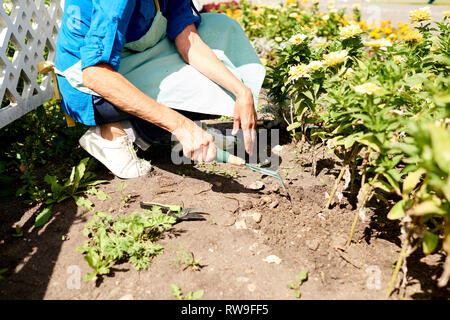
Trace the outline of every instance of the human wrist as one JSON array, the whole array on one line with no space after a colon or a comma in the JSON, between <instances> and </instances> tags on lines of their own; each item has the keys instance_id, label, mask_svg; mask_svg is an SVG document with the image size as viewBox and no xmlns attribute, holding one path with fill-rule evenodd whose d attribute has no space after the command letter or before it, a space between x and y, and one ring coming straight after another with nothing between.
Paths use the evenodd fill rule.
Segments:
<instances>
[{"instance_id":1,"label":"human wrist","mask_svg":"<svg viewBox=\"0 0 450 320\"><path fill-rule=\"evenodd\" d=\"M235 95L236 99L250 98L252 97L252 93L251 91L245 84L241 83L234 91L233 94Z\"/></svg>"}]
</instances>

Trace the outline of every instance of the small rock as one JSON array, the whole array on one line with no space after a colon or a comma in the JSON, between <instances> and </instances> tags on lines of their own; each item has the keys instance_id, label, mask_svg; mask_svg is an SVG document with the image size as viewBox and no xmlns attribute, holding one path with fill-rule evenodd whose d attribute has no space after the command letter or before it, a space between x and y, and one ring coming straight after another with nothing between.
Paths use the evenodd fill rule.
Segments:
<instances>
[{"instance_id":1,"label":"small rock","mask_svg":"<svg viewBox=\"0 0 450 320\"><path fill-rule=\"evenodd\" d=\"M214 222L219 226L232 226L234 223L235 225L236 218L234 215L228 212L225 212L224 214L218 215L214 217Z\"/></svg>"},{"instance_id":2,"label":"small rock","mask_svg":"<svg viewBox=\"0 0 450 320\"><path fill-rule=\"evenodd\" d=\"M280 155L281 152L283 148L281 145L277 145L272 148L272 152L276 154L276 155Z\"/></svg>"},{"instance_id":3,"label":"small rock","mask_svg":"<svg viewBox=\"0 0 450 320\"><path fill-rule=\"evenodd\" d=\"M276 208L279 204L280 203L276 200L274 201L268 206L272 209Z\"/></svg>"},{"instance_id":4,"label":"small rock","mask_svg":"<svg viewBox=\"0 0 450 320\"><path fill-rule=\"evenodd\" d=\"M271 201L271 197L269 196L263 196L260 201L260 204L263 205L267 203L270 203Z\"/></svg>"},{"instance_id":5,"label":"small rock","mask_svg":"<svg viewBox=\"0 0 450 320\"><path fill-rule=\"evenodd\" d=\"M271 255L262 260L265 262L270 263L280 264L281 263L281 259L275 255Z\"/></svg>"},{"instance_id":6,"label":"small rock","mask_svg":"<svg viewBox=\"0 0 450 320\"><path fill-rule=\"evenodd\" d=\"M312 240L307 240L306 243L307 246L310 250L315 251L319 248L320 242L318 239L314 239Z\"/></svg>"},{"instance_id":7,"label":"small rock","mask_svg":"<svg viewBox=\"0 0 450 320\"><path fill-rule=\"evenodd\" d=\"M277 184L272 184L268 189L269 192L274 193L279 193L280 191L280 186Z\"/></svg>"},{"instance_id":8,"label":"small rock","mask_svg":"<svg viewBox=\"0 0 450 320\"><path fill-rule=\"evenodd\" d=\"M255 190L262 190L265 186L263 182L259 181L256 181L247 186L248 189Z\"/></svg>"},{"instance_id":9,"label":"small rock","mask_svg":"<svg viewBox=\"0 0 450 320\"><path fill-rule=\"evenodd\" d=\"M247 229L247 226L245 220L238 220L240 221L236 221L235 224L236 229Z\"/></svg>"},{"instance_id":10,"label":"small rock","mask_svg":"<svg viewBox=\"0 0 450 320\"><path fill-rule=\"evenodd\" d=\"M258 212L254 212L252 216L253 220L257 223L260 223L262 219L262 214Z\"/></svg>"},{"instance_id":11,"label":"small rock","mask_svg":"<svg viewBox=\"0 0 450 320\"><path fill-rule=\"evenodd\" d=\"M249 284L247 287L250 292L254 292L256 289L256 285L254 284Z\"/></svg>"},{"instance_id":12,"label":"small rock","mask_svg":"<svg viewBox=\"0 0 450 320\"><path fill-rule=\"evenodd\" d=\"M243 203L242 208L244 210L249 210L253 208L253 203L251 202L253 201L247 200Z\"/></svg>"},{"instance_id":13,"label":"small rock","mask_svg":"<svg viewBox=\"0 0 450 320\"><path fill-rule=\"evenodd\" d=\"M118 300L134 300L134 298L131 294L128 294L123 296Z\"/></svg>"}]
</instances>

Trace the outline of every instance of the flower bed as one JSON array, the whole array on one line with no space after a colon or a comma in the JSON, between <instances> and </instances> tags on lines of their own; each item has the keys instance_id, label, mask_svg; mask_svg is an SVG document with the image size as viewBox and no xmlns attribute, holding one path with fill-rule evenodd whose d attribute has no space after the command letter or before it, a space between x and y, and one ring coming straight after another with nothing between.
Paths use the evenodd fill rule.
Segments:
<instances>
[{"instance_id":1,"label":"flower bed","mask_svg":"<svg viewBox=\"0 0 450 320\"><path fill-rule=\"evenodd\" d=\"M351 195L357 197L357 211L347 244L351 244L354 231L359 218L364 218L368 201L373 198L382 206L391 208L387 218L400 220L403 236L402 250L392 277L389 292L393 290L399 270L413 251L421 247L425 255L442 248L447 254L443 272L438 281L440 287L446 286L450 277L450 117L450 33L449 12L444 12L442 22L431 22L430 8L423 8L410 12L411 24L399 23L397 29L388 21L369 25L362 19L360 9L354 6L352 14L346 15L345 9L336 10L331 2L327 12L319 12L318 1L288 1L280 6L255 6L243 0L239 6L232 3L209 9L225 13L239 21L253 43L268 71L265 85L273 102L277 104L276 116L285 120L286 127L301 152L307 144L312 151L317 144L322 144L342 160L342 169L330 194L326 208L332 206L338 184L345 175L350 177L347 186Z\"/></svg>"}]
</instances>

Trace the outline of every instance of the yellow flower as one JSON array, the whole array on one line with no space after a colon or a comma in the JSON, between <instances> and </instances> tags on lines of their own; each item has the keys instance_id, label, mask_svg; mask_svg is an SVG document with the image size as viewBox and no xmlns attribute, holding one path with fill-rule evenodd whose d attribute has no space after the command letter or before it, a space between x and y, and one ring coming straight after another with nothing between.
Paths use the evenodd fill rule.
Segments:
<instances>
[{"instance_id":1,"label":"yellow flower","mask_svg":"<svg viewBox=\"0 0 450 320\"><path fill-rule=\"evenodd\" d=\"M348 68L345 73L344 76L344 78L348 78L354 75L355 71L351 68Z\"/></svg>"},{"instance_id":2,"label":"yellow flower","mask_svg":"<svg viewBox=\"0 0 450 320\"><path fill-rule=\"evenodd\" d=\"M296 4L296 0L286 0L286 5L295 5Z\"/></svg>"},{"instance_id":3,"label":"yellow flower","mask_svg":"<svg viewBox=\"0 0 450 320\"><path fill-rule=\"evenodd\" d=\"M344 62L348 57L348 52L347 50L344 50L340 51L332 52L323 56L324 59L326 64L330 66L332 66L340 64Z\"/></svg>"},{"instance_id":4,"label":"yellow flower","mask_svg":"<svg viewBox=\"0 0 450 320\"><path fill-rule=\"evenodd\" d=\"M423 40L423 34L416 30L411 30L404 34L403 39L407 42L419 42Z\"/></svg>"},{"instance_id":5,"label":"yellow flower","mask_svg":"<svg viewBox=\"0 0 450 320\"><path fill-rule=\"evenodd\" d=\"M364 45L365 46L375 48L385 48L391 46L392 46L392 42L386 39L379 39L381 40L368 41L363 43Z\"/></svg>"},{"instance_id":6,"label":"yellow flower","mask_svg":"<svg viewBox=\"0 0 450 320\"><path fill-rule=\"evenodd\" d=\"M290 18L297 18L298 14L295 12L291 13L289 15Z\"/></svg>"},{"instance_id":7,"label":"yellow flower","mask_svg":"<svg viewBox=\"0 0 450 320\"><path fill-rule=\"evenodd\" d=\"M443 14L445 17L450 18L450 11L444 11Z\"/></svg>"},{"instance_id":8,"label":"yellow flower","mask_svg":"<svg viewBox=\"0 0 450 320\"><path fill-rule=\"evenodd\" d=\"M384 30L385 35L389 35L393 33L393 29L391 27L387 26Z\"/></svg>"},{"instance_id":9,"label":"yellow flower","mask_svg":"<svg viewBox=\"0 0 450 320\"><path fill-rule=\"evenodd\" d=\"M293 44L295 44L297 45L302 43L307 37L307 36L301 33L300 33L291 37L288 41Z\"/></svg>"},{"instance_id":10,"label":"yellow flower","mask_svg":"<svg viewBox=\"0 0 450 320\"><path fill-rule=\"evenodd\" d=\"M311 71L316 71L320 69L324 63L325 62L319 61L313 61L308 64L308 69L313 70Z\"/></svg>"},{"instance_id":11,"label":"yellow flower","mask_svg":"<svg viewBox=\"0 0 450 320\"><path fill-rule=\"evenodd\" d=\"M355 87L355 91L358 93L372 95L376 92L382 88L378 86L378 85L374 83L369 82Z\"/></svg>"},{"instance_id":12,"label":"yellow flower","mask_svg":"<svg viewBox=\"0 0 450 320\"><path fill-rule=\"evenodd\" d=\"M431 20L431 12L429 7L425 7L412 11L410 11L410 17L412 22L418 22L418 23Z\"/></svg>"},{"instance_id":13,"label":"yellow flower","mask_svg":"<svg viewBox=\"0 0 450 320\"><path fill-rule=\"evenodd\" d=\"M357 36L363 32L359 25L357 24L351 24L346 27L340 28L340 31L341 39L346 39L351 38Z\"/></svg>"},{"instance_id":14,"label":"yellow flower","mask_svg":"<svg viewBox=\"0 0 450 320\"><path fill-rule=\"evenodd\" d=\"M401 64L406 61L406 58L402 56L396 55L398 56L394 56L393 59L395 63L400 64Z\"/></svg>"},{"instance_id":15,"label":"yellow flower","mask_svg":"<svg viewBox=\"0 0 450 320\"><path fill-rule=\"evenodd\" d=\"M303 64L299 65L291 66L289 72L289 78L288 80L289 82L298 80L300 78L305 77L309 77L308 71L309 72L310 70L307 64Z\"/></svg>"}]
</instances>

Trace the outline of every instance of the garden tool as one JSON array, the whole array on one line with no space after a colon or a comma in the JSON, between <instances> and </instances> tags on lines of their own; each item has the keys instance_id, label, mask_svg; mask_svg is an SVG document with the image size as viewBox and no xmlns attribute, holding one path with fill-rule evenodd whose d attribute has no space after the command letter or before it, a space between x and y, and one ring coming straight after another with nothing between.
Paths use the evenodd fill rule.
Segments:
<instances>
[{"instance_id":1,"label":"garden tool","mask_svg":"<svg viewBox=\"0 0 450 320\"><path fill-rule=\"evenodd\" d=\"M162 212L177 219L177 221L184 220L204 220L204 213L200 212L204 209L198 208L184 208L180 205L168 205L152 202L141 202L140 204L141 208L146 209L151 209L155 206L161 208Z\"/></svg>"},{"instance_id":2,"label":"garden tool","mask_svg":"<svg viewBox=\"0 0 450 320\"><path fill-rule=\"evenodd\" d=\"M279 180L285 192L288 193L286 189L283 181L279 173L275 171L271 170L247 163L241 158L233 155L226 151L216 147L216 160L225 163L229 163L238 166L245 166L256 172L273 177Z\"/></svg>"},{"instance_id":3,"label":"garden tool","mask_svg":"<svg viewBox=\"0 0 450 320\"><path fill-rule=\"evenodd\" d=\"M44 61L37 64L38 70L40 74L46 74L50 72L51 72L52 76L54 91L54 99L58 101L62 101L62 97L60 93L56 75L55 67L53 62L49 61ZM67 126L69 127L73 127L75 126L75 122L73 118L72 118L67 114L65 114L66 118Z\"/></svg>"}]
</instances>

